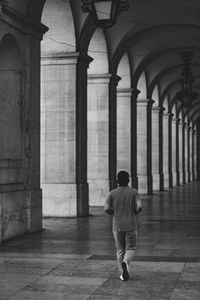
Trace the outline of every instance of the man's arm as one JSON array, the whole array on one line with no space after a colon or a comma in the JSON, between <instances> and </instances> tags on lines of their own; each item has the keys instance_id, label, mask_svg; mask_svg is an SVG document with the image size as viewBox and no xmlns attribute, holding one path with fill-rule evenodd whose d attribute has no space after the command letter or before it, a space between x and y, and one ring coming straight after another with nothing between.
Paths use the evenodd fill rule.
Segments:
<instances>
[{"instance_id":1,"label":"man's arm","mask_svg":"<svg viewBox=\"0 0 200 300\"><path fill-rule=\"evenodd\" d=\"M113 209L112 204L111 193L109 193L105 203L104 206L104 210L107 214L112 215L113 215L114 210Z\"/></svg>"},{"instance_id":2,"label":"man's arm","mask_svg":"<svg viewBox=\"0 0 200 300\"><path fill-rule=\"evenodd\" d=\"M138 193L136 194L135 203L135 213L136 215L140 213L142 211L143 207L142 201Z\"/></svg>"}]
</instances>

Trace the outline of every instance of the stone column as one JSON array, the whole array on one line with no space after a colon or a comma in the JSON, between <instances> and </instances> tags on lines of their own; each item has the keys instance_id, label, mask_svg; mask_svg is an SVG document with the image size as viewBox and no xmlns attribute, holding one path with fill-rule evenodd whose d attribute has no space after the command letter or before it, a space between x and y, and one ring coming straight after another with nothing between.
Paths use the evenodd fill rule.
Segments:
<instances>
[{"instance_id":1,"label":"stone column","mask_svg":"<svg viewBox=\"0 0 200 300\"><path fill-rule=\"evenodd\" d=\"M195 125L197 126L196 133L196 157L197 165L196 163L197 177L198 181L200 178L200 124L199 122Z\"/></svg>"},{"instance_id":2,"label":"stone column","mask_svg":"<svg viewBox=\"0 0 200 300\"><path fill-rule=\"evenodd\" d=\"M172 118L171 125L171 158L171 163L172 185L173 186L177 185L177 157L176 155L177 147L176 140L177 142L176 130L177 120L176 118Z\"/></svg>"},{"instance_id":3,"label":"stone column","mask_svg":"<svg viewBox=\"0 0 200 300\"><path fill-rule=\"evenodd\" d=\"M87 216L89 212L88 184L87 181L87 70L92 59L90 56L81 54L78 58L76 76L76 89L77 93L76 106L76 172L77 194L77 216Z\"/></svg>"},{"instance_id":4,"label":"stone column","mask_svg":"<svg viewBox=\"0 0 200 300\"><path fill-rule=\"evenodd\" d=\"M136 89L134 90L133 90L131 98L131 169L132 187L138 189L138 185L137 166L137 98L140 91Z\"/></svg>"},{"instance_id":5,"label":"stone column","mask_svg":"<svg viewBox=\"0 0 200 300\"><path fill-rule=\"evenodd\" d=\"M165 108L161 107L160 106L159 117L159 166L160 182L160 191L164 191L164 182L163 165L163 115Z\"/></svg>"},{"instance_id":6,"label":"stone column","mask_svg":"<svg viewBox=\"0 0 200 300\"><path fill-rule=\"evenodd\" d=\"M170 114L168 113L163 113L163 168L164 184L164 188L169 188L169 122Z\"/></svg>"},{"instance_id":7,"label":"stone column","mask_svg":"<svg viewBox=\"0 0 200 300\"><path fill-rule=\"evenodd\" d=\"M24 130L24 137L26 176L26 181L25 185L27 201L26 206L26 212L27 232L34 232L42 229L42 191L40 185L40 58L41 54L40 49L40 40L35 36L31 29L27 25L27 31L31 30L26 36L26 42L24 55L26 60L25 63L26 72L24 91L25 100L24 115L25 119ZM15 199L22 200L22 196L18 194ZM45 27L43 34L47 29ZM19 213L22 217L22 212Z\"/></svg>"},{"instance_id":8,"label":"stone column","mask_svg":"<svg viewBox=\"0 0 200 300\"><path fill-rule=\"evenodd\" d=\"M189 177L188 175L189 179L189 182L193 181L192 180L192 174L193 174L192 170L192 166L193 152L193 131L192 127L189 127L188 130L188 149L189 153L188 156L189 154L188 161L188 165Z\"/></svg>"},{"instance_id":9,"label":"stone column","mask_svg":"<svg viewBox=\"0 0 200 300\"><path fill-rule=\"evenodd\" d=\"M130 175L131 177L131 114L130 110L131 106L131 101L132 89L122 88L118 89L117 90L117 172L121 170L126 170Z\"/></svg>"},{"instance_id":10,"label":"stone column","mask_svg":"<svg viewBox=\"0 0 200 300\"><path fill-rule=\"evenodd\" d=\"M29 232L34 232L42 230L42 192L40 186L40 41L47 28L36 21L32 22L17 14L13 9L11 14L10 9L5 2L2 8L0 3L1 17L0 26L1 30L0 53L0 127L1 125L0 134L0 241L8 239Z\"/></svg>"},{"instance_id":11,"label":"stone column","mask_svg":"<svg viewBox=\"0 0 200 300\"><path fill-rule=\"evenodd\" d=\"M43 212L44 216L54 216L58 217L73 216L77 216L77 201L76 178L76 69L78 53L69 53L63 56L58 55L49 57L43 57L41 60L41 72L42 76L41 87L41 152L41 181L43 192Z\"/></svg>"},{"instance_id":12,"label":"stone column","mask_svg":"<svg viewBox=\"0 0 200 300\"><path fill-rule=\"evenodd\" d=\"M197 134L195 129L193 132L193 180L197 180Z\"/></svg>"},{"instance_id":13,"label":"stone column","mask_svg":"<svg viewBox=\"0 0 200 300\"><path fill-rule=\"evenodd\" d=\"M181 122L180 121L178 125L179 135L179 141L178 139L179 145L179 183L182 184L183 184L183 123Z\"/></svg>"},{"instance_id":14,"label":"stone column","mask_svg":"<svg viewBox=\"0 0 200 300\"><path fill-rule=\"evenodd\" d=\"M107 195L109 191L108 168L108 158L109 148L108 143L109 139L108 130L109 126L108 109L108 105L109 101L108 97L109 93L110 74L100 74L96 75L89 75L88 82L88 171L89 193L89 201L90 205L95 206L103 206Z\"/></svg>"},{"instance_id":15,"label":"stone column","mask_svg":"<svg viewBox=\"0 0 200 300\"><path fill-rule=\"evenodd\" d=\"M160 158L159 147L159 123L160 107L154 107L153 105L152 110L152 167L153 185L153 190L160 190L160 173L159 162Z\"/></svg>"},{"instance_id":16,"label":"stone column","mask_svg":"<svg viewBox=\"0 0 200 300\"><path fill-rule=\"evenodd\" d=\"M138 99L137 102L137 161L138 183L138 187L139 193L146 194L152 194L152 184L151 163L151 153L152 155L151 148L151 108L153 101L146 99Z\"/></svg>"},{"instance_id":17,"label":"stone column","mask_svg":"<svg viewBox=\"0 0 200 300\"><path fill-rule=\"evenodd\" d=\"M176 124L176 185L179 186L180 184L180 173L179 168L180 170L179 161L179 157L180 153L179 148L180 144L179 143L179 125L180 119L177 119Z\"/></svg>"},{"instance_id":18,"label":"stone column","mask_svg":"<svg viewBox=\"0 0 200 300\"><path fill-rule=\"evenodd\" d=\"M113 73L110 79L109 92L109 172L110 190L116 188L117 184L116 178L117 168L117 160L116 156L117 152L116 146L117 148L117 118L116 120L117 112L117 104L116 106L117 98L117 91L116 91L118 83L121 78L118 76L114 74Z\"/></svg>"},{"instance_id":19,"label":"stone column","mask_svg":"<svg viewBox=\"0 0 200 300\"><path fill-rule=\"evenodd\" d=\"M184 144L185 155L184 159L185 163L185 183L187 183L189 178L188 173L188 128L187 124L185 124L184 129L185 145Z\"/></svg>"},{"instance_id":20,"label":"stone column","mask_svg":"<svg viewBox=\"0 0 200 300\"><path fill-rule=\"evenodd\" d=\"M173 114L170 114L169 119L169 130L168 135L169 133L169 150L168 155L169 157L168 156L169 172L169 188L172 188L173 186L173 181L172 166L172 122Z\"/></svg>"},{"instance_id":21,"label":"stone column","mask_svg":"<svg viewBox=\"0 0 200 300\"><path fill-rule=\"evenodd\" d=\"M183 161L182 159L183 173L183 184L187 183L186 182L186 171L185 156L185 141L186 143L185 134L185 129L186 123L182 123L182 155Z\"/></svg>"}]
</instances>

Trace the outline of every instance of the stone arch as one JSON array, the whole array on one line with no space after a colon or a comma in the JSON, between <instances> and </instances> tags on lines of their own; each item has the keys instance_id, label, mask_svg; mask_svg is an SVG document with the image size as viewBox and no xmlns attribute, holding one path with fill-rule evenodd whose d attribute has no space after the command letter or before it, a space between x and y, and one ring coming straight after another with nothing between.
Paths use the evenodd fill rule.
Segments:
<instances>
[{"instance_id":1,"label":"stone arch","mask_svg":"<svg viewBox=\"0 0 200 300\"><path fill-rule=\"evenodd\" d=\"M88 71L88 74L94 74L92 75L99 74L108 74L108 69L109 71L108 64L108 55L106 42L105 37L102 30L100 29L96 29L90 41L90 43L88 49L88 53L93 59L94 60L90 63Z\"/></svg>"},{"instance_id":2,"label":"stone arch","mask_svg":"<svg viewBox=\"0 0 200 300\"><path fill-rule=\"evenodd\" d=\"M146 75L144 71L143 70L142 74L141 74L137 84L137 88L140 92L139 97L138 95L138 99L147 99L147 84Z\"/></svg>"},{"instance_id":3,"label":"stone arch","mask_svg":"<svg viewBox=\"0 0 200 300\"><path fill-rule=\"evenodd\" d=\"M163 102L163 107L165 110L165 112L168 112L169 108L169 105L168 96L166 95Z\"/></svg>"},{"instance_id":4,"label":"stone arch","mask_svg":"<svg viewBox=\"0 0 200 300\"><path fill-rule=\"evenodd\" d=\"M41 48L42 56L55 55L63 55L67 52L74 52L76 48L75 31L73 18L72 13L69 2L65 1L57 0L58 1L52 0L46 0L43 10L42 17L42 23L49 27L48 32L43 36L43 40L41 43Z\"/></svg>"},{"instance_id":5,"label":"stone arch","mask_svg":"<svg viewBox=\"0 0 200 300\"><path fill-rule=\"evenodd\" d=\"M118 84L118 88L128 88L128 90L131 86L130 66L130 64L127 53L125 53L122 57L122 58L119 63L117 71L117 74L121 79Z\"/></svg>"},{"instance_id":6,"label":"stone arch","mask_svg":"<svg viewBox=\"0 0 200 300\"><path fill-rule=\"evenodd\" d=\"M154 106L159 106L159 93L158 86L156 85L152 93L152 96L151 97L154 102Z\"/></svg>"},{"instance_id":7,"label":"stone arch","mask_svg":"<svg viewBox=\"0 0 200 300\"><path fill-rule=\"evenodd\" d=\"M176 108L175 103L172 107L171 111L173 115L173 118L177 117L176 116Z\"/></svg>"}]
</instances>

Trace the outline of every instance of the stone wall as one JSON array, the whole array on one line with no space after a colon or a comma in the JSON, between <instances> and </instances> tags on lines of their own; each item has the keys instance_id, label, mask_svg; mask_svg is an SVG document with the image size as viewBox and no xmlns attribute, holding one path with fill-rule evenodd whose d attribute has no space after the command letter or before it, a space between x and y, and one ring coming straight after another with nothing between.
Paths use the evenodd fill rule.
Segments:
<instances>
[{"instance_id":1,"label":"stone wall","mask_svg":"<svg viewBox=\"0 0 200 300\"><path fill-rule=\"evenodd\" d=\"M6 5L4 8L0 7L1 11L0 20L0 112L0 241L8 239L27 232L34 232L42 229L42 193L40 187L40 92L40 78L39 74L40 62L40 42L42 34L47 28L39 24L35 27L28 20L20 18L13 10L9 16Z\"/></svg>"}]
</instances>

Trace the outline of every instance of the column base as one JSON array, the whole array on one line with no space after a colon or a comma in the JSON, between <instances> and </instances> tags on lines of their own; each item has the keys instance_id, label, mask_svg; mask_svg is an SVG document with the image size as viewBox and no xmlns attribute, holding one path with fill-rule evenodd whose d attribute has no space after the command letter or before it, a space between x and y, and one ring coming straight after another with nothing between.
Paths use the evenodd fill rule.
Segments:
<instances>
[{"instance_id":1,"label":"column base","mask_svg":"<svg viewBox=\"0 0 200 300\"><path fill-rule=\"evenodd\" d=\"M183 184L187 183L186 182L186 176L185 172L181 173L183 174Z\"/></svg>"},{"instance_id":2,"label":"column base","mask_svg":"<svg viewBox=\"0 0 200 300\"><path fill-rule=\"evenodd\" d=\"M149 176L145 175L138 175L138 192L141 194L146 194L151 195L152 193L152 177L150 174Z\"/></svg>"},{"instance_id":3,"label":"column base","mask_svg":"<svg viewBox=\"0 0 200 300\"><path fill-rule=\"evenodd\" d=\"M135 176L131 178L131 186L134 188L138 189L138 178L139 177Z\"/></svg>"},{"instance_id":4,"label":"column base","mask_svg":"<svg viewBox=\"0 0 200 300\"><path fill-rule=\"evenodd\" d=\"M169 188L172 188L173 186L173 175L170 171L169 176Z\"/></svg>"},{"instance_id":5,"label":"column base","mask_svg":"<svg viewBox=\"0 0 200 300\"><path fill-rule=\"evenodd\" d=\"M172 187L177 186L178 185L177 178L177 172L173 172L172 175Z\"/></svg>"},{"instance_id":6,"label":"column base","mask_svg":"<svg viewBox=\"0 0 200 300\"><path fill-rule=\"evenodd\" d=\"M160 173L160 191L164 191L164 174L162 173Z\"/></svg>"},{"instance_id":7,"label":"column base","mask_svg":"<svg viewBox=\"0 0 200 300\"><path fill-rule=\"evenodd\" d=\"M153 191L159 191L160 189L160 174L156 173L154 173L153 176Z\"/></svg>"},{"instance_id":8,"label":"column base","mask_svg":"<svg viewBox=\"0 0 200 300\"><path fill-rule=\"evenodd\" d=\"M168 188L166 189L170 188L169 181L169 173L168 172L163 174L164 180L164 189L165 189Z\"/></svg>"},{"instance_id":9,"label":"column base","mask_svg":"<svg viewBox=\"0 0 200 300\"><path fill-rule=\"evenodd\" d=\"M43 216L46 217L72 217L77 216L77 195L76 184L42 184L43 196Z\"/></svg>"},{"instance_id":10,"label":"column base","mask_svg":"<svg viewBox=\"0 0 200 300\"><path fill-rule=\"evenodd\" d=\"M40 189L34 189L32 190L26 190L0 193L0 241L15 237L24 233L29 232L36 232L42 230L42 193Z\"/></svg>"},{"instance_id":11,"label":"column base","mask_svg":"<svg viewBox=\"0 0 200 300\"><path fill-rule=\"evenodd\" d=\"M26 220L27 226L26 224L27 230L27 232L32 232L30 233L36 232L42 230L42 190L40 189L33 189L35 190L31 190L27 191L26 211L26 215L27 221Z\"/></svg>"},{"instance_id":12,"label":"column base","mask_svg":"<svg viewBox=\"0 0 200 300\"><path fill-rule=\"evenodd\" d=\"M86 182L84 183L77 183L77 216L80 217L84 217L89 215L89 204L88 187L88 183Z\"/></svg>"},{"instance_id":13,"label":"column base","mask_svg":"<svg viewBox=\"0 0 200 300\"><path fill-rule=\"evenodd\" d=\"M188 182L191 182L192 181L191 176L191 172L188 172Z\"/></svg>"},{"instance_id":14,"label":"column base","mask_svg":"<svg viewBox=\"0 0 200 300\"><path fill-rule=\"evenodd\" d=\"M189 181L189 179L188 172L185 172L185 183L188 183Z\"/></svg>"},{"instance_id":15,"label":"column base","mask_svg":"<svg viewBox=\"0 0 200 300\"><path fill-rule=\"evenodd\" d=\"M109 191L109 181L105 179L90 179L88 180L89 186L89 205L92 206L103 206L104 204Z\"/></svg>"},{"instance_id":16,"label":"column base","mask_svg":"<svg viewBox=\"0 0 200 300\"><path fill-rule=\"evenodd\" d=\"M193 179L194 178L193 180L196 181L197 179L197 173L198 172L194 171Z\"/></svg>"},{"instance_id":17,"label":"column base","mask_svg":"<svg viewBox=\"0 0 200 300\"><path fill-rule=\"evenodd\" d=\"M180 186L180 172L176 172L176 185L179 186Z\"/></svg>"},{"instance_id":18,"label":"column base","mask_svg":"<svg viewBox=\"0 0 200 300\"><path fill-rule=\"evenodd\" d=\"M179 184L182 185L183 183L183 173L181 172L179 172Z\"/></svg>"}]
</instances>

